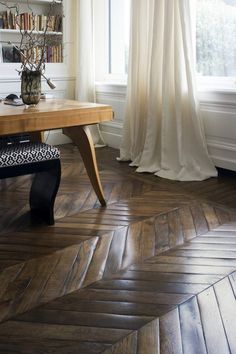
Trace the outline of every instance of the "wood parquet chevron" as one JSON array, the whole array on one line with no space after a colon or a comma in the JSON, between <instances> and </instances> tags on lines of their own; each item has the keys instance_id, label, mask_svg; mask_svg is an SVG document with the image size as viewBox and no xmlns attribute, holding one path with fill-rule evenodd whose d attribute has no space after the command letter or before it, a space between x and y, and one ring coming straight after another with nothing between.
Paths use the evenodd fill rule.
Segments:
<instances>
[{"instance_id":1,"label":"wood parquet chevron","mask_svg":"<svg viewBox=\"0 0 236 354\"><path fill-rule=\"evenodd\" d=\"M182 183L164 180L148 175L137 174L126 164L120 164L115 161L117 152L110 149L102 149L98 154L102 180L108 204L106 208L101 208L94 195L82 164L77 164L78 153L71 144L62 148L62 183L56 203L56 225L47 227L38 220L31 220L27 211L29 177L7 180L6 184L1 184L0 218L1 222L0 243L0 354L76 354L104 353L108 354L205 353L236 353L236 301L236 185L233 174L202 182Z\"/></svg>"}]
</instances>

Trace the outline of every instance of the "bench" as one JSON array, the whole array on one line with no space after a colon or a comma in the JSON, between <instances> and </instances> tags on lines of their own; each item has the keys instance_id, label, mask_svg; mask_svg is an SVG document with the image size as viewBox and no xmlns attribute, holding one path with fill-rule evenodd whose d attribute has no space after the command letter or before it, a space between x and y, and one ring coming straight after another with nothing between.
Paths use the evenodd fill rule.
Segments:
<instances>
[{"instance_id":1,"label":"bench","mask_svg":"<svg viewBox=\"0 0 236 354\"><path fill-rule=\"evenodd\" d=\"M59 187L61 175L60 152L58 148L41 142L26 142L7 144L0 142L0 179L2 179L24 175L31 174L35 174L33 180L30 191L29 203L30 205L31 213L39 215L46 223L50 225L54 224L54 204L57 192Z\"/></svg>"}]
</instances>

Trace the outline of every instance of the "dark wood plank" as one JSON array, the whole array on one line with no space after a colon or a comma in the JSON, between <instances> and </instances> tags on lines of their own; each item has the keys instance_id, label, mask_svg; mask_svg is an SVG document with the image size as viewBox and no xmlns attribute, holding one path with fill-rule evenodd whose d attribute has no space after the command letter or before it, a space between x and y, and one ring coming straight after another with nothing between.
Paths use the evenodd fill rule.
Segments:
<instances>
[{"instance_id":1,"label":"dark wood plank","mask_svg":"<svg viewBox=\"0 0 236 354\"><path fill-rule=\"evenodd\" d=\"M196 284L200 283L209 285L219 280L223 277L222 275L194 274L168 273L160 273L152 271L146 271L128 270L123 273L120 273L113 275L113 279L117 279L138 280L142 280L160 282L186 283L191 283Z\"/></svg>"},{"instance_id":2,"label":"dark wood plank","mask_svg":"<svg viewBox=\"0 0 236 354\"><path fill-rule=\"evenodd\" d=\"M56 204L56 224L52 227L32 223L27 214L28 186L31 178L26 177L0 183L1 194L0 219L2 227L0 231L0 311L2 319L13 318L0 324L0 353L23 354L87 354L92 353L140 354L196 352L203 353L225 353L234 351L234 305L230 306L236 294L235 268L236 262L235 236L236 232L236 179L225 176L201 182L181 182L169 181L145 174L137 174L126 164L118 164L115 160L117 153L110 149L98 150L100 157L101 177L107 202L107 208L100 208L96 197L92 190L78 152L71 145L62 147L62 181ZM212 200L223 206L208 203ZM203 296L207 290L210 295Z\"/></svg>"},{"instance_id":3,"label":"dark wood plank","mask_svg":"<svg viewBox=\"0 0 236 354\"><path fill-rule=\"evenodd\" d=\"M84 281L84 286L86 286L91 283L99 280L103 277L105 268L106 267L110 249L113 238L114 233L112 232L107 234L106 233L105 237L101 237L99 238L97 243L95 253L94 251L92 262L90 262Z\"/></svg>"},{"instance_id":4,"label":"dark wood plank","mask_svg":"<svg viewBox=\"0 0 236 354\"><path fill-rule=\"evenodd\" d=\"M104 276L108 276L117 272L121 269L122 265L123 255L125 248L127 238L128 228L122 228L114 232L109 251L107 258L107 260L104 271Z\"/></svg>"},{"instance_id":5,"label":"dark wood plank","mask_svg":"<svg viewBox=\"0 0 236 354\"><path fill-rule=\"evenodd\" d=\"M2 312L0 315L0 320L8 318L15 314L22 313L40 304L47 302L81 287L89 264L90 263L97 240L95 239L87 240L81 247L81 244L65 248L64 250L58 251L54 254L48 255L42 258L38 258L32 259L28 262L23 264L23 266L19 271L12 284L11 272L4 286L5 291L1 293L0 301L2 304ZM5 277L8 272L4 272Z\"/></svg>"},{"instance_id":6,"label":"dark wood plank","mask_svg":"<svg viewBox=\"0 0 236 354\"><path fill-rule=\"evenodd\" d=\"M0 274L0 285L1 283L0 292L0 298L4 298L3 297L6 292L8 287L9 287L9 283L14 283L15 281L15 280L21 272L23 267L24 267L24 264L19 264L12 267L6 269L2 272ZM8 297L9 299L9 296Z\"/></svg>"},{"instance_id":7,"label":"dark wood plank","mask_svg":"<svg viewBox=\"0 0 236 354\"><path fill-rule=\"evenodd\" d=\"M155 229L157 230L156 243L156 250L163 251L169 248L169 230L168 221L168 217L166 214L158 217L155 221Z\"/></svg>"},{"instance_id":8,"label":"dark wood plank","mask_svg":"<svg viewBox=\"0 0 236 354\"><path fill-rule=\"evenodd\" d=\"M184 240L187 241L191 239L196 236L196 229L194 223L193 216L190 208L186 206L187 207L182 207L182 208L178 210L179 215L181 222L181 223L183 226L183 230Z\"/></svg>"},{"instance_id":9,"label":"dark wood plank","mask_svg":"<svg viewBox=\"0 0 236 354\"><path fill-rule=\"evenodd\" d=\"M96 284L92 284L90 287L94 289L101 289L116 290L118 291L123 290L153 292L169 293L184 294L195 294L200 292L206 288L206 284L194 284L185 282L185 283L158 282L153 281L131 280L124 280L119 280L101 281Z\"/></svg>"},{"instance_id":10,"label":"dark wood plank","mask_svg":"<svg viewBox=\"0 0 236 354\"><path fill-rule=\"evenodd\" d=\"M217 354L226 353L224 354L230 353L228 342L226 337L222 320L219 310L216 298L213 290L214 289L210 288L199 294L197 298L200 312L204 335L206 342L207 352Z\"/></svg>"},{"instance_id":11,"label":"dark wood plank","mask_svg":"<svg viewBox=\"0 0 236 354\"><path fill-rule=\"evenodd\" d=\"M144 263L146 264L135 265L130 268L131 270L146 271L150 271L163 273L168 272L177 273L198 274L204 274L221 275L225 275L230 273L236 268L233 266L227 266L223 267L211 266L213 267L207 266L193 265L165 264L161 263L156 264L152 264Z\"/></svg>"},{"instance_id":12,"label":"dark wood plank","mask_svg":"<svg viewBox=\"0 0 236 354\"><path fill-rule=\"evenodd\" d=\"M131 302L140 303L168 305L178 304L183 302L187 300L193 296L191 294L161 293L155 292L133 291L129 291L123 290L117 291L98 289L86 289L78 292L76 296L78 300L88 300L93 301L91 300L102 301L110 301Z\"/></svg>"},{"instance_id":13,"label":"dark wood plank","mask_svg":"<svg viewBox=\"0 0 236 354\"><path fill-rule=\"evenodd\" d=\"M236 299L236 272L233 272L233 273L229 275L229 280L233 290L235 297Z\"/></svg>"},{"instance_id":14,"label":"dark wood plank","mask_svg":"<svg viewBox=\"0 0 236 354\"><path fill-rule=\"evenodd\" d=\"M30 344L25 343L24 338L11 338L11 340L5 337L0 337L0 352L6 354L55 354L85 354L99 354L112 346L109 343L87 342L69 340L45 339L47 338L39 339L35 338L31 338Z\"/></svg>"},{"instance_id":15,"label":"dark wood plank","mask_svg":"<svg viewBox=\"0 0 236 354\"><path fill-rule=\"evenodd\" d=\"M103 354L136 354L137 352L137 333L135 332L131 334L122 339L120 342L115 344L103 352Z\"/></svg>"},{"instance_id":16,"label":"dark wood plank","mask_svg":"<svg viewBox=\"0 0 236 354\"><path fill-rule=\"evenodd\" d=\"M209 230L209 227L202 206L195 202L193 206L191 206L191 211L192 213L197 235L203 234Z\"/></svg>"},{"instance_id":17,"label":"dark wood plank","mask_svg":"<svg viewBox=\"0 0 236 354\"><path fill-rule=\"evenodd\" d=\"M180 249L205 250L214 250L219 251L217 250L230 251L236 251L236 245L231 243L232 244L227 244L215 243L217 244L212 243L208 244L202 243L198 243L190 242L192 243L187 243L181 246L180 245Z\"/></svg>"},{"instance_id":18,"label":"dark wood plank","mask_svg":"<svg viewBox=\"0 0 236 354\"><path fill-rule=\"evenodd\" d=\"M216 229L210 231L204 235L202 235L202 237L206 236L207 237L230 237L235 238L236 236L236 230L231 230L233 229L228 230L224 230L220 229L220 227Z\"/></svg>"},{"instance_id":19,"label":"dark wood plank","mask_svg":"<svg viewBox=\"0 0 236 354\"><path fill-rule=\"evenodd\" d=\"M155 316L135 315L136 316L129 315L98 313L86 312L70 311L47 309L36 309L29 313L21 315L17 320L28 322L32 322L51 324L63 325L84 326L100 328L108 328L130 330L136 330L152 320Z\"/></svg>"},{"instance_id":20,"label":"dark wood plank","mask_svg":"<svg viewBox=\"0 0 236 354\"><path fill-rule=\"evenodd\" d=\"M221 224L227 223L232 220L231 219L229 212L226 210L222 210L216 209L217 216L219 220L220 225ZM223 196L222 194L222 198L223 200Z\"/></svg>"},{"instance_id":21,"label":"dark wood plank","mask_svg":"<svg viewBox=\"0 0 236 354\"><path fill-rule=\"evenodd\" d=\"M210 237L206 237L208 236L206 235L202 237L198 237L192 240L191 242L194 243L199 243L216 244L230 244L234 246L235 246L236 242L236 235L235 233L235 237L225 237L227 236L219 237L215 236L214 238Z\"/></svg>"},{"instance_id":22,"label":"dark wood plank","mask_svg":"<svg viewBox=\"0 0 236 354\"><path fill-rule=\"evenodd\" d=\"M219 282L214 285L215 294L221 315L222 320L226 334L226 335L231 353L236 353L236 342L235 338L236 328L236 303L234 293L228 278L225 278Z\"/></svg>"},{"instance_id":23,"label":"dark wood plank","mask_svg":"<svg viewBox=\"0 0 236 354\"><path fill-rule=\"evenodd\" d=\"M210 205L206 203L202 203L202 207L205 215L206 216L206 220L210 230L211 229L212 229L219 226L220 223L219 222L214 206Z\"/></svg>"},{"instance_id":24,"label":"dark wood plank","mask_svg":"<svg viewBox=\"0 0 236 354\"><path fill-rule=\"evenodd\" d=\"M116 314L132 316L154 316L158 317L169 311L173 309L175 305L161 305L142 303L127 302L105 301L86 301L82 300L76 302L77 298L66 297L66 298L54 301L48 304L44 308L48 310L53 309L58 310L63 309L63 311L88 312L97 313Z\"/></svg>"},{"instance_id":25,"label":"dark wood plank","mask_svg":"<svg viewBox=\"0 0 236 354\"><path fill-rule=\"evenodd\" d=\"M197 252L195 249L180 249L178 248L173 251L169 251L165 254L168 255L173 255L183 257L188 257L193 259L198 257L202 258L207 257L205 258L228 259L235 259L236 257L236 251L226 250L210 250L212 249L200 250L198 248Z\"/></svg>"},{"instance_id":26,"label":"dark wood plank","mask_svg":"<svg viewBox=\"0 0 236 354\"><path fill-rule=\"evenodd\" d=\"M127 268L131 264L142 261L153 256L155 253L155 229L153 217L142 222L134 223L130 225L128 230L125 250L122 256L123 256L122 262L121 269Z\"/></svg>"},{"instance_id":27,"label":"dark wood plank","mask_svg":"<svg viewBox=\"0 0 236 354\"><path fill-rule=\"evenodd\" d=\"M169 353L182 354L183 352L181 336L179 317L178 309L175 309L160 318L160 352L163 353Z\"/></svg>"},{"instance_id":28,"label":"dark wood plank","mask_svg":"<svg viewBox=\"0 0 236 354\"><path fill-rule=\"evenodd\" d=\"M2 337L9 336L9 340L12 338L22 338L30 336L31 340L40 339L42 340L47 339L73 341L83 342L88 341L88 342L92 339L96 342L103 343L103 342L112 344L118 341L129 334L132 331L121 329L115 329L105 328L107 329L100 328L83 326L63 325L52 324L36 323L29 322L7 321L9 322L2 323L0 327L0 343Z\"/></svg>"},{"instance_id":29,"label":"dark wood plank","mask_svg":"<svg viewBox=\"0 0 236 354\"><path fill-rule=\"evenodd\" d=\"M157 264L170 264L193 265L214 266L228 267L232 267L236 266L236 257L231 259L222 258L220 259L216 257L214 258L208 258L197 257L198 253L199 252L195 252L195 257L176 256L176 255L175 251L172 256L168 255L163 256L153 257L149 260L148 260L144 263Z\"/></svg>"},{"instance_id":30,"label":"dark wood plank","mask_svg":"<svg viewBox=\"0 0 236 354\"><path fill-rule=\"evenodd\" d=\"M183 348L183 353L194 354L205 354L207 353L201 321L199 310L196 298L194 297L180 306L179 311L181 331L181 335Z\"/></svg>"},{"instance_id":31,"label":"dark wood plank","mask_svg":"<svg viewBox=\"0 0 236 354\"><path fill-rule=\"evenodd\" d=\"M160 352L160 343L159 324L159 320L156 320L151 322L142 328L138 331L138 338L137 349L136 353L139 354L149 353L150 354L159 354Z\"/></svg>"},{"instance_id":32,"label":"dark wood plank","mask_svg":"<svg viewBox=\"0 0 236 354\"><path fill-rule=\"evenodd\" d=\"M229 231L227 232L234 231L232 232L236 231L236 222L229 222L231 223L226 223L223 225L219 225L221 226L217 227L217 231L219 232L223 231L221 232L227 231L225 232Z\"/></svg>"}]
</instances>

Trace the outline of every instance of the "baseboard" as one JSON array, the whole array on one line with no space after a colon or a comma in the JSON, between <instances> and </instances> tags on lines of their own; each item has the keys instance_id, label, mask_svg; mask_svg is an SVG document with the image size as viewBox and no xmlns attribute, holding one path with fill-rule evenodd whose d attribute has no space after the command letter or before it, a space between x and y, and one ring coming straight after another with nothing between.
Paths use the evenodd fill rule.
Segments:
<instances>
[{"instance_id":1,"label":"baseboard","mask_svg":"<svg viewBox=\"0 0 236 354\"><path fill-rule=\"evenodd\" d=\"M235 160L227 159L226 158L222 159L221 157L213 156L211 156L213 161L215 165L215 166L228 170L232 171L236 171L236 162Z\"/></svg>"},{"instance_id":2,"label":"baseboard","mask_svg":"<svg viewBox=\"0 0 236 354\"><path fill-rule=\"evenodd\" d=\"M229 142L225 141L221 141L217 139L207 139L208 150L211 157L216 166L219 167L230 170L235 171L236 171L236 158L235 160L236 152L236 145L233 141Z\"/></svg>"},{"instance_id":3,"label":"baseboard","mask_svg":"<svg viewBox=\"0 0 236 354\"><path fill-rule=\"evenodd\" d=\"M44 132L44 138L46 143L53 145L59 145L64 144L71 143L71 139L66 136L67 135L62 134L62 131L60 130L50 130L52 131L48 131Z\"/></svg>"},{"instance_id":4,"label":"baseboard","mask_svg":"<svg viewBox=\"0 0 236 354\"><path fill-rule=\"evenodd\" d=\"M108 146L114 148L119 149L120 145L121 145L122 131L122 124L113 122L109 123L105 123L100 125L101 132L103 137L105 141Z\"/></svg>"},{"instance_id":5,"label":"baseboard","mask_svg":"<svg viewBox=\"0 0 236 354\"><path fill-rule=\"evenodd\" d=\"M59 145L64 144L71 143L71 139L69 139L66 135L62 134L62 130L55 130L51 131L48 131L44 132L44 138L46 143L53 145ZM121 133L122 129L121 128L119 133L115 132L115 133L108 130L106 126L105 130L102 126L101 129L102 135L107 145L110 147L118 149L120 147L121 139Z\"/></svg>"},{"instance_id":6,"label":"baseboard","mask_svg":"<svg viewBox=\"0 0 236 354\"><path fill-rule=\"evenodd\" d=\"M115 134L107 132L102 132L102 135L105 141L108 146L116 149L119 149L121 142L121 136L118 136Z\"/></svg>"},{"instance_id":7,"label":"baseboard","mask_svg":"<svg viewBox=\"0 0 236 354\"><path fill-rule=\"evenodd\" d=\"M212 139L208 139L207 142L209 153L215 165L222 168L234 171L236 171L236 158L235 160L236 152L236 144L229 143L225 141L223 142L216 140ZM112 123L101 124L101 131L104 139L107 145L118 150L121 144L122 134L122 124ZM71 141L68 137L63 134L61 130L53 130L55 131L45 132L44 134L46 142L53 145L58 145L62 144L71 143Z\"/></svg>"}]
</instances>

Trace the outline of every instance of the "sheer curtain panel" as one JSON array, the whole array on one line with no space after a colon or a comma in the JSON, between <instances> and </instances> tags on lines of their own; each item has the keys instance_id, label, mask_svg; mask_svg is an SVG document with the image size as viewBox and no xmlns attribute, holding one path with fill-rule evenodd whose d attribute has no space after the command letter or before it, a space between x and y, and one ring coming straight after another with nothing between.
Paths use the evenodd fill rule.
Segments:
<instances>
[{"instance_id":1,"label":"sheer curtain panel","mask_svg":"<svg viewBox=\"0 0 236 354\"><path fill-rule=\"evenodd\" d=\"M85 102L95 102L96 98L95 93L95 74L94 55L94 51L93 18L93 0L76 0L76 7L77 14L76 18L77 24L77 31L76 29L77 36L76 40L77 46L77 51L76 66L77 70L76 75L76 99ZM106 146L100 132L98 125L90 125L90 131L92 135L95 146L99 147L102 146Z\"/></svg>"},{"instance_id":2,"label":"sheer curtain panel","mask_svg":"<svg viewBox=\"0 0 236 354\"><path fill-rule=\"evenodd\" d=\"M130 52L128 78L126 116L120 153L120 161L132 160L131 166L138 166L137 172L149 172L165 178L183 181L194 180L203 180L210 177L217 176L217 172L209 157L206 144L203 126L196 97L195 78L195 71L193 51L191 9L190 8L191 0L132 0L131 5L131 21Z\"/></svg>"}]
</instances>

